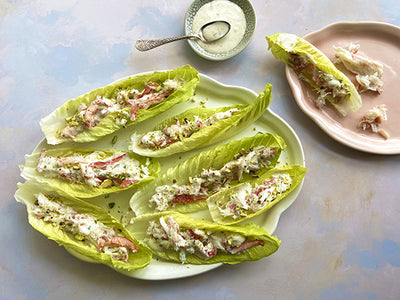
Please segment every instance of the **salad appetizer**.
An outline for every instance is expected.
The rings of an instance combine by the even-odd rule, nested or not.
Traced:
[[[230,189],[224,190],[215,195],[208,198],[207,201],[210,213],[214,222],[229,224],[237,223],[254,217],[268,210],[292,192],[302,181],[306,171],[305,167],[297,166],[287,166],[279,168],[275,168],[265,173],[253,181],[244,183]]]
[[[32,179],[40,183],[46,184],[56,190],[61,190],[74,197],[85,198],[89,198],[101,195],[118,192],[132,188],[136,188],[146,183],[151,181],[157,176],[160,169],[158,160],[139,156],[135,154],[122,151],[101,150],[97,150],[81,148],[59,148],[55,149],[39,150],[30,155],[26,156],[25,164],[22,168],[22,177],[28,180]]]
[[[99,207],[69,196],[54,193],[38,185],[31,182],[27,182],[19,187],[15,195],[16,200],[27,206],[28,216],[29,223],[37,230],[49,238],[61,245],[85,258],[86,260],[105,264],[113,268],[130,271],[143,268],[150,263],[152,256],[151,250],[141,243],[120,223],[103,209]]]
[[[270,49],[273,55],[278,59],[283,61],[294,70],[299,77],[310,85],[319,95],[315,101],[316,106],[320,108],[326,105],[326,101],[330,102],[331,104],[341,115],[346,116],[349,112],[358,110],[362,104],[361,98],[353,84],[346,75],[339,71],[331,61],[319,50],[314,46],[305,40],[292,34],[284,33],[277,33],[266,37]]]
[[[248,137],[238,141],[233,141],[210,150],[204,151],[195,156],[168,170],[152,182],[138,190],[132,197],[130,201],[130,206],[137,216],[145,214],[163,211],[176,211],[184,213],[191,212],[207,208],[207,198],[220,191],[253,179],[276,165],[281,152],[286,146],[281,137],[269,133],[261,134],[252,137]]]
[[[270,255],[279,249],[280,241],[275,237],[270,236],[266,230],[254,224],[248,224],[245,226],[228,226],[203,220],[195,219],[189,216],[177,213],[159,213],[132,219],[131,224],[127,226],[138,238],[150,247],[154,255],[164,260],[182,263],[195,264],[205,264],[222,263],[235,264],[247,261],[254,261]]]
[[[181,102],[188,100],[192,95],[199,81],[199,76],[196,70],[187,65],[174,70],[142,74],[119,81],[105,87],[97,89],[68,101],[39,122],[49,144],[54,145],[69,141],[80,142],[88,142],[97,140],[102,137],[118,130],[154,117]]]
[[[144,156],[157,157],[162,157],[212,144],[232,136],[256,121],[269,105],[271,98],[272,85],[268,84],[265,89],[252,103],[245,105],[241,104],[233,105],[228,107],[212,108],[196,107],[168,119],[159,124],[154,128],[144,134],[135,133],[132,137],[132,151]]]

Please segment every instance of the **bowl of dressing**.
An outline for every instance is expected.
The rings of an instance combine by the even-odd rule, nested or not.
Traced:
[[[200,56],[207,59],[216,61],[228,59],[238,54],[245,49],[250,42],[254,32],[256,24],[256,18],[254,10],[251,4],[248,0],[195,0],[188,9],[185,16],[185,35],[198,34],[203,25],[210,22],[220,20],[228,22],[231,26],[230,31],[223,38],[213,42],[205,43],[196,39],[190,39],[188,42],[192,49]],[[213,26],[209,30],[219,31],[218,26]],[[216,32],[209,32],[210,35],[219,34]]]

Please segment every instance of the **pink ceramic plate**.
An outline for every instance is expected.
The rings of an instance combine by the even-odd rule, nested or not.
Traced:
[[[327,106],[320,110],[314,105],[313,101],[317,96],[307,83],[300,81],[296,74],[290,67],[286,67],[286,75],[297,103],[302,110],[320,127],[329,135],[336,140],[355,149],[367,152],[381,154],[400,154],[400,83],[399,79],[400,73],[400,28],[390,24],[374,22],[340,22],[328,26],[320,30],[307,35],[304,38],[318,48],[333,61],[335,60],[335,52],[333,46],[345,47],[351,42],[358,42],[360,46],[359,53],[378,61],[384,65],[384,71],[382,79],[384,83],[384,91],[380,94],[368,91],[361,94],[363,105],[357,112],[350,113],[345,117],[340,116],[333,108]],[[371,108],[379,104],[386,104],[388,120],[382,123],[379,127],[389,132],[390,136],[386,141],[380,134],[358,129],[357,125],[363,115]],[[347,75],[355,82],[354,76],[345,70],[341,65],[337,63],[337,67]]]

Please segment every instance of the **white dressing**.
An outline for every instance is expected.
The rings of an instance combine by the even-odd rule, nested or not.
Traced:
[[[212,21],[220,20],[227,21],[231,26],[231,30],[226,36],[219,40],[209,43],[205,43],[198,41],[199,45],[205,50],[212,53],[224,53],[236,47],[242,39],[246,30],[246,18],[241,8],[236,4],[226,0],[214,0],[202,6],[198,11],[194,17],[192,31],[196,33],[199,32],[202,26]],[[221,23],[217,23],[212,26],[208,26],[204,32],[206,39],[219,35],[226,29]]]

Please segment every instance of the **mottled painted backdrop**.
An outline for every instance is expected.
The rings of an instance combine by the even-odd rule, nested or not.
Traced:
[[[296,105],[284,75],[284,66],[268,52],[264,36],[278,32],[288,32],[303,35],[338,21],[381,21],[400,26],[400,2],[396,0],[386,1],[252,0],[257,16],[256,32],[248,48],[236,57],[223,62],[209,62],[195,55],[186,42],[178,42],[141,54],[132,47],[136,39],[175,36],[183,33],[183,18],[191,1],[168,0],[142,1],[56,1],[0,0],[0,218],[1,261],[0,268],[0,299],[69,299],[73,298],[198,299],[400,299],[400,201],[399,197],[400,156],[381,156],[354,151],[332,140],[309,119]],[[25,208],[13,199],[23,158],[43,137],[38,120],[67,100],[124,76],[146,71],[174,68],[189,63],[200,71],[224,83],[244,86],[259,93],[267,82],[274,84],[272,110],[284,118],[295,130],[303,143],[308,171],[302,191],[296,201],[282,216],[275,233],[282,241],[281,249],[275,255],[257,262],[223,267],[195,277],[165,282],[151,282],[128,278],[103,266],[82,263],[35,231],[27,224]]]

